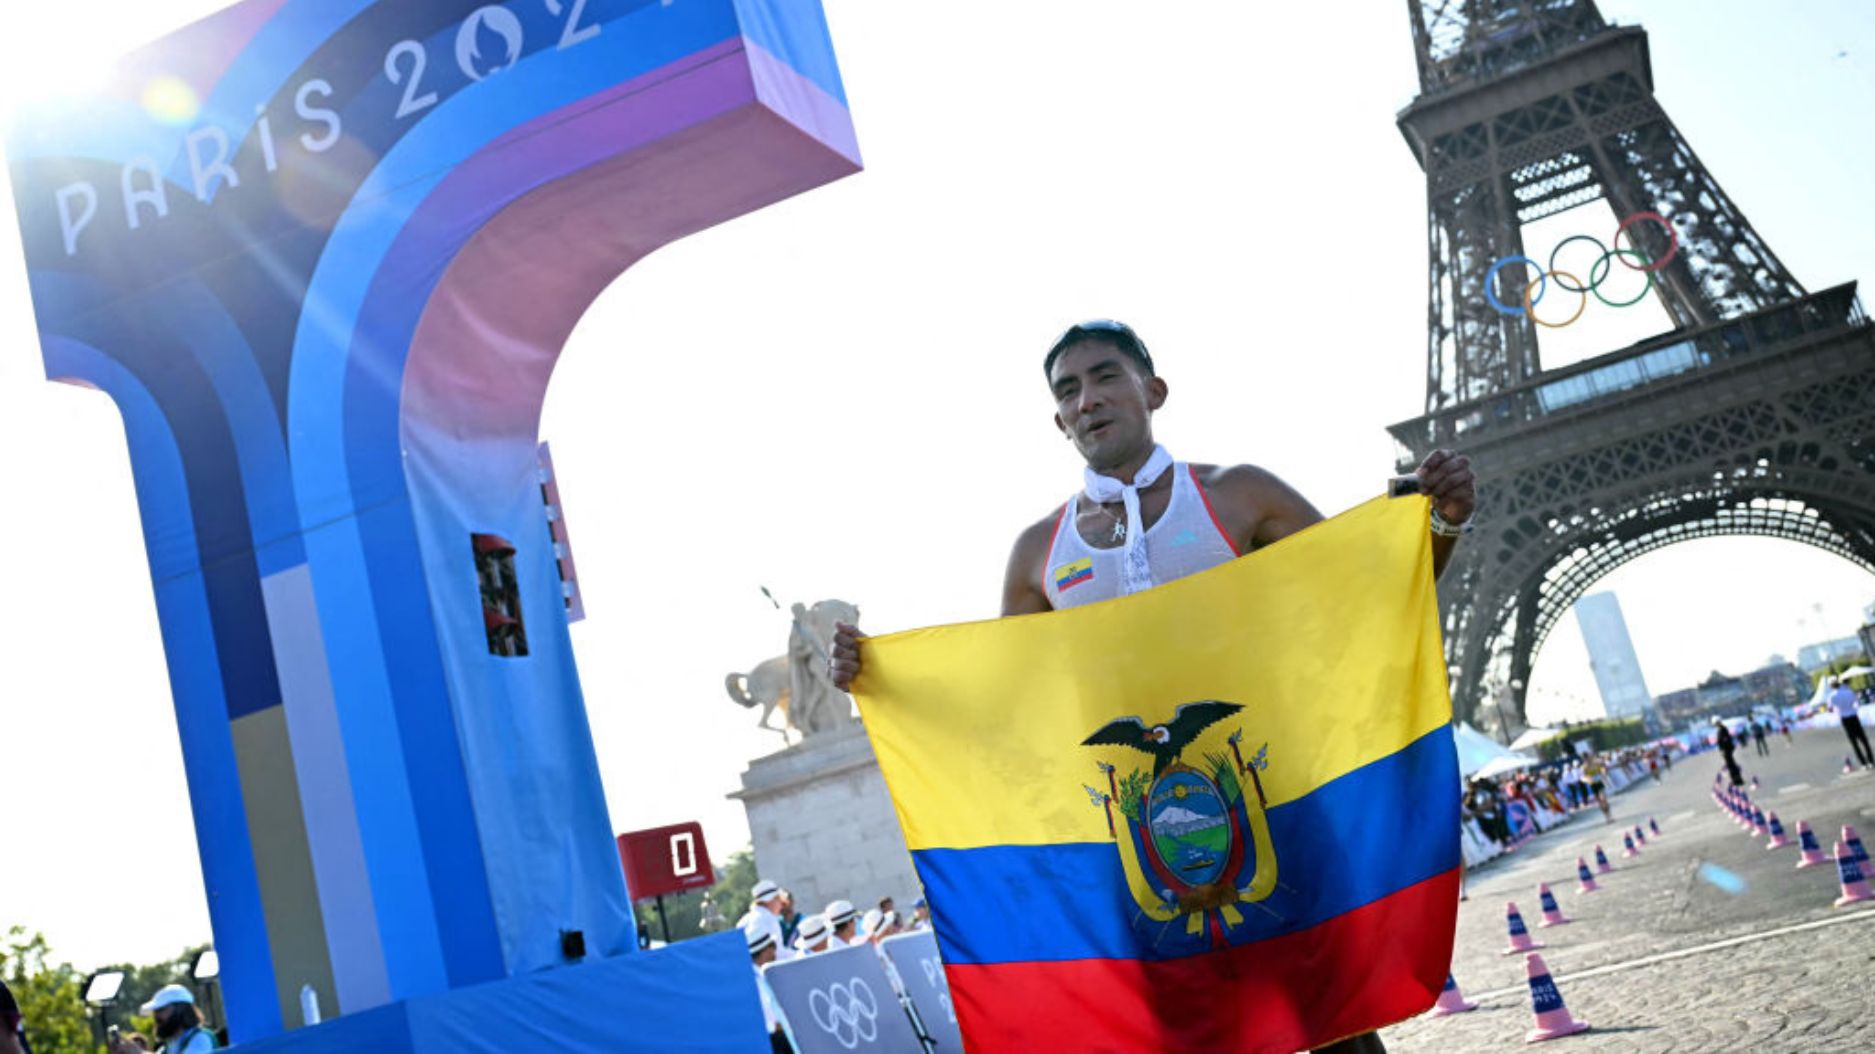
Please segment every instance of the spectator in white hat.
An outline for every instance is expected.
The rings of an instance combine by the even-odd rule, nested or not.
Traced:
[[[766,933],[751,931],[744,931],[747,944],[754,966],[758,968],[769,963],[776,961],[778,947],[772,936]]]
[[[826,951],[833,950],[831,929],[825,917],[817,915],[804,919],[799,928],[796,941],[798,953],[803,956]]]
[[[791,957],[784,940],[780,911],[782,907],[782,891],[776,882],[761,879],[751,889],[752,907],[738,921],[738,927],[747,932],[768,934],[777,946],[779,957],[783,959]]]
[[[770,934],[744,931],[756,975],[757,985],[767,1030],[771,1041],[771,1049],[779,1054],[791,1054],[793,1049],[783,1031],[783,1020],[777,1007],[771,990],[762,972],[762,967],[776,961],[780,948]]]
[[[828,904],[822,913],[831,930],[832,937],[829,943],[830,948],[846,947],[858,942],[856,928],[857,910],[851,902],[843,899],[836,899]]]
[[[192,992],[180,983],[161,987],[139,1011],[153,1018],[156,1036],[162,1043],[160,1050],[167,1054],[201,1054],[218,1049],[213,1035],[203,1027]]]

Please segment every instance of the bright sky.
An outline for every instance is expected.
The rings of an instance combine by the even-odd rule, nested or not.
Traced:
[[[859,603],[873,632],[994,615],[1008,542],[1077,487],[1079,463],[1054,431],[1038,359],[1058,330],[1083,316],[1122,317],[1140,328],[1172,387],[1158,435],[1180,459],[1261,463],[1333,513],[1379,492],[1394,455],[1384,427],[1422,409],[1426,302],[1424,180],[1392,120],[1417,91],[1406,15],[1398,0],[1364,0],[1331,17],[1315,4],[964,3],[918,11],[873,0],[825,0],[868,171],[655,253],[604,295],[570,340],[545,411],[590,617],[573,631],[614,824],[621,831],[697,817],[719,857],[748,841],[739,804],[726,800],[747,760],[781,745],[724,696],[723,676],[781,652],[788,623],[758,592],[766,584],[785,602],[836,596]],[[121,425],[104,395],[44,383],[11,209],[0,218],[0,449],[13,450],[0,542],[9,564],[0,717],[7,850],[0,860],[0,920],[42,929],[76,963],[156,959],[209,936],[182,769]],[[1874,166],[1875,8],[1852,2],[1770,5],[1673,0],[1645,5],[1659,96],[1703,159],[1789,268],[1811,289],[1875,275]],[[1618,593],[1650,687],[1656,694],[1854,629],[1875,582],[1845,561],[1791,544],[1740,539],[1693,542],[1637,561],[1600,583]],[[215,0],[77,0],[12,10],[0,46],[0,89],[10,110],[25,83],[124,50],[222,6]],[[1587,712],[1595,690],[1574,619],[1563,620],[1536,665],[1534,719]],[[1662,326],[1659,311],[1598,308],[1544,351],[1551,365],[1621,346]],[[1613,228],[1606,210],[1553,222],[1554,239]],[[1606,0],[1610,18],[1642,22],[1639,2]]]

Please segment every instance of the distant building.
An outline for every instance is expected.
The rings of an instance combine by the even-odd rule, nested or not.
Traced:
[[[1813,673],[1835,663],[1858,658],[1865,655],[1863,639],[1858,635],[1802,646],[1798,653],[1797,665],[1806,673]]]
[[[1616,596],[1611,591],[1585,596],[1573,606],[1588,653],[1605,713],[1612,717],[1646,717],[1653,706],[1653,698],[1646,685]]]
[[[1669,728],[1679,728],[1706,723],[1713,716],[1726,718],[1747,716],[1760,706],[1781,709],[1798,705],[1810,698],[1811,682],[1796,666],[1786,662],[1766,666],[1735,678],[1715,671],[1700,685],[1663,694],[1654,700],[1661,721]]]
[[[1752,706],[1768,706],[1781,709],[1800,705],[1808,700],[1812,693],[1812,682],[1794,665],[1787,663],[1765,666],[1740,677]]]
[[[1656,697],[1655,704],[1659,718],[1668,729],[1687,727],[1700,722],[1702,713],[1698,689],[1694,687],[1669,692]]]

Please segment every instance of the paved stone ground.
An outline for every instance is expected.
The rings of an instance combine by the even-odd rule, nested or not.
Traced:
[[[1836,910],[1837,876],[1834,866],[1796,870],[1795,823],[1808,820],[1827,856],[1842,824],[1856,824],[1866,844],[1875,834],[1875,774],[1839,775],[1848,742],[1835,728],[1796,732],[1794,745],[1774,737],[1769,758],[1744,750],[1740,767],[1763,782],[1753,800],[1778,815],[1793,839],[1792,847],[1767,852],[1764,839],[1748,837],[1712,803],[1708,793],[1720,759],[1716,752],[1681,761],[1658,787],[1649,781],[1612,799],[1616,823],[1607,826],[1593,810],[1470,874],[1458,922],[1452,974],[1479,1010],[1444,1018],[1418,1018],[1382,1032],[1392,1052],[1498,1051],[1521,1047],[1532,1018],[1522,955],[1506,955],[1505,901],[1517,902],[1572,1013],[1594,1030],[1554,1042],[1558,1049],[1592,1051],[1875,1051],[1875,903]],[[1599,841],[1617,870],[1599,878],[1600,893],[1578,894],[1574,859],[1592,856]],[[1636,860],[1621,859],[1621,832],[1653,816],[1664,836],[1650,841]],[[1537,882],[1548,882],[1572,925],[1538,929]],[[1711,863],[1742,880],[1744,889],[1729,893],[1700,876],[1701,865]]]

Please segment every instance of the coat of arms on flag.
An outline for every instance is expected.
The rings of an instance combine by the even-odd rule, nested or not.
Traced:
[[[1114,764],[1100,762],[1109,790],[1099,796],[1130,890],[1140,909],[1133,926],[1159,944],[1167,926],[1182,925],[1187,936],[1205,935],[1210,947],[1224,948],[1227,932],[1245,922],[1239,905],[1256,904],[1269,896],[1277,881],[1277,863],[1265,812],[1265,801],[1256,767],[1245,763],[1240,751],[1241,728],[1227,738],[1230,755],[1206,754],[1193,765],[1182,759],[1185,751],[1205,729],[1243,710],[1239,704],[1211,700],[1182,704],[1169,722],[1149,727],[1137,716],[1109,721],[1082,742],[1084,746],[1119,745],[1142,753],[1154,760],[1150,769],[1134,768],[1121,777]],[[1266,746],[1255,761],[1266,765]]]

